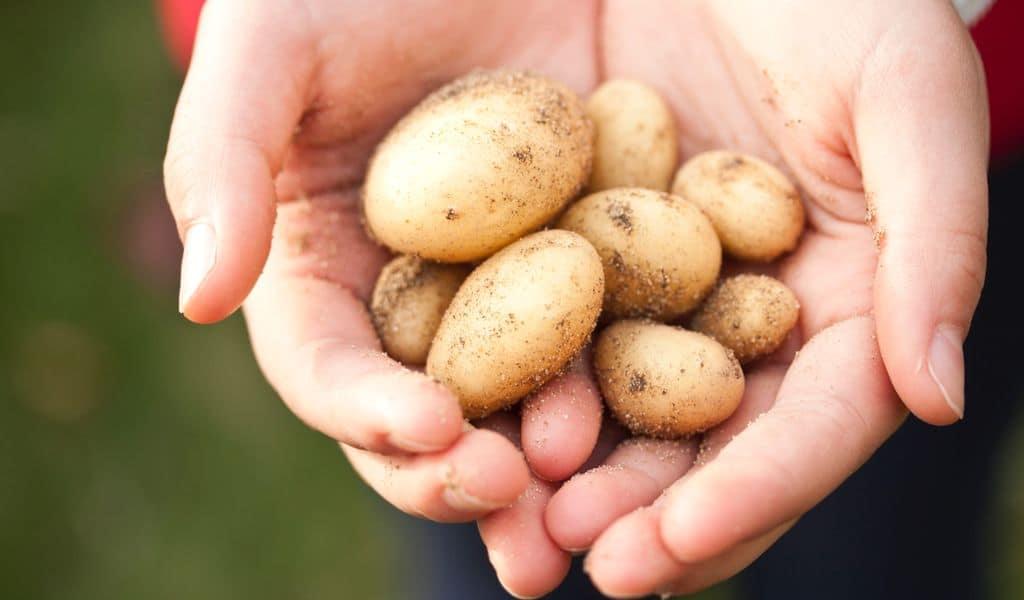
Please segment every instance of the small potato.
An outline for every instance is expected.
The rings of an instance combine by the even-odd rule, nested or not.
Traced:
[[[486,257],[554,218],[580,191],[589,177],[592,161],[593,129],[577,96],[565,86],[534,74],[508,71],[476,71],[435,91],[396,125],[378,147],[369,165],[362,197],[368,233],[393,250],[443,262],[473,262]]]
[[[667,325],[641,320],[624,320],[613,324],[601,332],[595,345],[594,356],[595,375],[611,413],[634,434],[671,439],[704,431],[722,422],[734,412],[741,400],[745,385],[743,371],[733,353],[714,340],[702,334]]]
[[[799,305],[795,295],[785,284],[769,276],[745,274],[725,279],[718,285],[695,315],[691,324],[692,329],[709,335],[734,352],[742,364],[773,352],[782,344],[788,334],[796,324],[799,316]]]
[[[558,222],[558,227],[579,233],[594,245],[602,259],[605,275],[605,291],[604,310],[614,318],[642,316],[669,322],[696,307],[711,290],[718,278],[722,257],[722,249],[710,221],[696,206],[676,196],[638,188],[618,188],[593,194],[572,205]]]
[[[618,187],[641,187],[666,192],[678,162],[678,140],[673,116],[668,106],[656,91],[646,85],[636,81],[620,79],[606,82],[591,95],[586,105],[586,112],[595,125],[594,165],[588,188],[592,192]]]
[[[804,227],[805,216],[799,193],[789,179],[775,167],[755,157],[727,151],[712,151],[697,155],[684,164],[676,175],[672,191],[700,207],[710,218],[726,253],[741,260],[768,262],[795,248]]]
[[[549,230],[530,235],[498,252],[474,270],[462,285],[443,317],[427,359],[426,372],[450,388],[460,400],[465,418],[479,418],[511,405],[558,374],[587,341],[597,321],[603,296],[604,278],[600,259],[593,247],[581,236],[567,231]]]
[[[402,255],[394,259],[385,266],[377,280],[370,305],[372,319],[385,351],[392,357],[410,366],[421,365],[425,363],[430,346],[444,313],[462,282],[469,275],[470,267],[463,265],[446,265],[428,262],[410,255]]]

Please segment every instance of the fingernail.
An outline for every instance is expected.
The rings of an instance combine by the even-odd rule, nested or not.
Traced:
[[[181,274],[181,280],[179,296],[179,312],[183,313],[186,307],[213,267],[216,259],[216,249],[217,241],[213,227],[207,223],[195,223],[188,228],[185,235]]]
[[[963,419],[965,409],[964,386],[964,362],[962,337],[956,328],[949,326],[938,326],[929,349],[927,364],[928,373],[938,388],[946,403],[959,419]]]
[[[481,499],[467,492],[461,484],[457,473],[452,465],[446,465],[442,475],[445,487],[442,497],[446,504],[457,510],[469,512],[491,511],[505,506]]]

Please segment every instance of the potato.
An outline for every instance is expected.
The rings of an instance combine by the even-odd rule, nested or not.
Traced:
[[[511,405],[558,374],[586,343],[596,323],[601,306],[604,282],[600,258],[590,244],[578,234],[557,230],[549,230],[530,235],[498,252],[473,271],[461,287],[443,317],[426,362],[426,371],[458,395],[466,418],[479,418]]]
[[[709,429],[727,419],[739,405],[744,391],[745,381],[740,364],[731,351],[707,336],[680,328],[643,320],[624,320],[613,324],[601,332],[595,345],[594,358],[595,373],[606,402],[614,416],[634,434],[670,439],[682,437]]]
[[[678,141],[674,120],[669,108],[659,94],[649,87],[637,81],[621,79],[606,82],[593,93],[586,103],[586,113],[595,125],[594,165],[588,188],[592,192],[618,187],[642,187],[666,192],[678,162]]]
[[[666,321],[671,320],[696,307],[711,290],[718,278],[722,257],[722,249],[710,221],[698,208],[683,199],[661,192],[636,188],[618,188],[593,194],[572,205],[558,222],[558,227],[579,233],[594,245],[602,259],[605,275],[605,291],[604,310],[614,318],[643,316]]]
[[[790,180],[775,167],[757,158],[733,152],[713,151],[697,155],[684,164],[676,175],[672,191],[700,207],[710,218],[726,253],[741,260],[768,262],[795,248],[804,226],[805,216],[799,193]]]
[[[722,281],[696,313],[691,324],[692,329],[709,335],[734,352],[742,364],[773,352],[780,346],[797,322],[799,314],[799,305],[795,295],[785,284],[769,276],[746,274],[731,277]]]
[[[370,163],[363,191],[363,205],[368,233],[393,250],[443,262],[470,262],[482,259],[553,219],[586,183],[591,170],[593,131],[580,100],[565,86],[533,74],[507,71],[477,71],[435,91],[396,125],[378,147]]]
[[[392,357],[408,365],[423,365],[442,316],[461,284],[471,271],[468,266],[431,263],[410,255],[401,255],[392,260],[382,269],[375,286],[370,306],[372,319],[385,351]]]

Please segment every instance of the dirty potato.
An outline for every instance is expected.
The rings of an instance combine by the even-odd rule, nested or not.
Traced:
[[[464,282],[444,315],[428,356],[425,370],[456,393],[467,418],[479,418],[511,405],[558,374],[583,347],[593,330],[600,311],[604,288],[603,270],[597,251],[582,237],[569,231],[549,230],[530,235],[508,246],[477,267]]]
[[[677,173],[671,190],[700,207],[710,218],[726,253],[738,259],[759,262],[769,262],[794,249],[804,228],[805,216],[799,193],[791,181],[780,171],[766,162],[752,156],[726,151],[713,151],[700,154],[687,161]]]
[[[372,319],[385,351],[392,357],[407,365],[416,366],[424,364],[432,341],[444,313],[462,282],[470,272],[469,266],[432,263],[411,255],[403,255],[395,258],[382,269],[375,286],[370,305]]]
[[[698,208],[677,196],[639,188],[617,188],[589,195],[571,206],[558,222],[558,227],[579,233],[594,245],[601,257],[605,273],[605,294],[604,311],[613,318],[637,317],[642,316],[664,321],[674,320],[698,305],[714,286],[721,266],[722,250],[711,223]]]
[[[443,87],[428,97],[396,125],[378,147],[370,163],[363,191],[363,204],[367,228],[372,237],[396,251],[444,262],[472,262],[486,257],[551,220],[583,188],[591,172],[593,129],[577,96],[564,85],[530,73],[500,70],[474,72]]]
[[[614,323],[601,332],[595,344],[594,357],[595,374],[607,404],[614,416],[634,434],[673,439],[704,431],[726,420],[739,405],[745,386],[744,376],[739,362],[730,350],[705,335],[680,328],[644,320],[626,320]]]
[[[793,292],[782,282],[764,275],[743,274],[725,279],[719,284],[694,316],[691,325],[692,329],[709,335],[734,352],[742,364],[773,352],[780,347],[797,322],[799,315],[799,304]]]

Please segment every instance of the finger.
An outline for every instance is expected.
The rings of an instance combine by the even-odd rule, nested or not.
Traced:
[[[750,565],[795,525],[796,520],[792,520],[753,540],[740,544],[720,556],[700,564],[683,574],[680,578],[663,588],[664,592],[676,595],[686,595],[698,592],[732,577]]]
[[[608,458],[604,465],[578,475],[565,483],[549,502],[544,516],[547,529],[553,539],[560,547],[573,552],[578,552],[589,548],[600,534],[618,518],[638,508],[652,503],[666,487],[684,474],[693,462],[696,452],[696,441],[675,441],[634,438],[623,441]]]
[[[695,468],[710,461],[722,447],[772,405],[785,371],[784,367],[777,365],[762,365],[748,374],[743,399],[737,411],[723,423],[705,435],[694,454],[695,442],[675,442],[633,439],[625,442],[607,459],[603,467],[587,471],[566,482],[550,502],[545,515],[549,532],[559,545],[573,552],[589,548],[597,537],[617,518],[652,502],[671,484],[688,472],[692,472],[691,465],[695,463]],[[666,460],[674,455],[680,460]]]
[[[596,541],[591,551],[585,559],[584,568],[599,591],[608,596],[618,598],[628,598],[645,596],[655,592],[684,573],[686,566],[675,559],[662,542],[659,530],[661,509],[658,505],[639,509],[617,520]]]
[[[549,481],[562,481],[574,474],[593,452],[601,426],[603,403],[592,376],[587,353],[574,360],[569,371],[548,383],[524,401],[522,407],[522,439],[526,459],[533,472],[542,479]]]
[[[451,448],[440,453],[389,457],[343,445],[342,449],[359,475],[388,502],[407,513],[440,522],[467,522],[481,517],[497,509],[511,505],[525,490],[529,482],[529,472],[521,454],[512,443],[496,432],[470,428]]]
[[[555,486],[540,479],[533,474],[526,491],[510,506],[498,510],[482,518],[478,523],[481,538],[487,549],[489,559],[502,586],[513,596],[523,598],[539,597],[549,592],[559,585],[566,575],[570,565],[570,556],[555,545],[545,529],[543,519],[544,508],[555,490]],[[479,421],[478,426],[499,433],[518,446],[520,442],[520,420],[517,415],[507,412],[499,412]]]
[[[543,520],[544,509],[555,490],[554,485],[533,477],[525,493],[510,506],[494,512],[478,521],[480,534],[487,549],[488,557],[502,586],[512,595],[518,598],[534,598],[547,594],[558,586],[568,573],[571,561],[570,555],[555,544],[546,531]]]
[[[165,182],[168,198],[184,243],[179,309],[191,320],[206,323],[224,318],[239,306],[259,275],[269,250],[275,211],[274,176],[278,170],[288,142],[305,106],[306,87],[313,71],[312,39],[301,13],[286,3],[251,3],[232,0],[207,3],[201,19],[194,56],[176,109],[165,161]]]
[[[901,398],[918,417],[932,424],[947,424],[962,418],[964,410],[964,368],[962,346],[981,291],[986,263],[988,115],[983,71],[968,34],[951,8],[938,14],[916,13],[910,23],[885,37],[864,67],[863,81],[853,107],[856,139],[869,209],[881,251],[874,292],[879,341],[886,367]],[[932,26],[922,26],[921,21],[942,21]]]
[[[680,563],[663,543],[660,534],[661,507],[655,506],[638,510],[616,521],[596,542],[585,563],[585,568],[597,588],[610,597],[638,597],[653,594],[669,595],[693,593],[728,578],[755,560],[796,522],[792,520],[753,540],[741,544],[705,562],[692,564]]]
[[[275,244],[265,272],[245,305],[253,349],[263,371],[289,408],[308,425],[343,443],[383,453],[439,451],[452,445],[461,435],[462,417],[456,398],[444,387],[422,374],[408,370],[384,355],[364,305],[373,281],[373,273],[387,257],[361,234],[355,194],[340,194],[282,206],[275,234]]]
[[[689,563],[704,561],[735,545],[758,536],[808,511],[861,465],[901,423],[905,415],[888,382],[873,335],[874,321],[862,316],[835,324],[811,339],[794,362],[781,385],[775,404],[721,449],[714,459],[675,485],[665,496],[661,530],[662,539],[678,561]]]
[[[510,506],[496,511],[481,519],[478,523],[482,539],[487,549],[489,559],[501,584],[509,594],[521,598],[539,597],[553,590],[564,580],[571,563],[571,556],[555,544],[545,528],[544,513],[546,505],[557,488],[533,474],[527,491]],[[500,433],[515,444],[521,440],[518,416],[505,412],[494,414],[478,422],[479,426]]]

